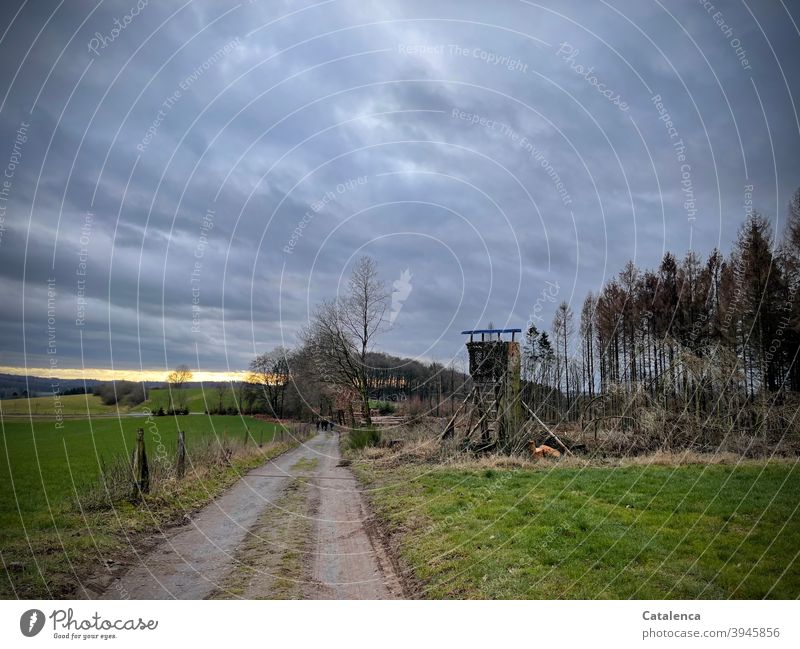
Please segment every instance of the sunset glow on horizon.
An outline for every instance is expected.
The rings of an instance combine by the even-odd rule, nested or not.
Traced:
[[[157,382],[165,382],[170,369],[154,370],[109,369],[89,368],[67,369],[63,368],[53,369],[42,367],[22,367],[0,366],[0,373],[23,376],[33,376],[41,378],[97,380],[104,381],[115,380]],[[192,370],[191,382],[215,382],[228,381],[237,382],[245,380],[250,374],[245,371],[206,371]]]

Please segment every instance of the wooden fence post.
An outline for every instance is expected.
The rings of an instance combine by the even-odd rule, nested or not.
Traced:
[[[141,493],[148,493],[150,484],[149,475],[149,470],[146,453],[143,428],[137,429],[137,437],[136,446],[134,454],[133,473],[136,484],[137,491]]]
[[[180,478],[184,477],[185,473],[185,458],[186,454],[185,443],[185,435],[184,431],[180,430],[178,432],[177,455],[177,476]]]

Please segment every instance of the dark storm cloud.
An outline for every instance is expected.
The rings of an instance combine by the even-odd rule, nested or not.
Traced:
[[[461,350],[460,329],[488,322],[524,327],[543,288],[552,287],[578,311],[586,291],[599,289],[629,259],[654,267],[665,250],[728,248],[744,215],[744,186],[753,184],[755,203],[780,229],[789,195],[800,182],[798,118],[796,113],[798,34],[783,6],[686,3],[677,6],[638,2],[528,4],[524,2],[280,3],[143,3],[121,0],[108,3],[30,3],[21,10],[7,2],[2,10],[3,56],[0,166],[14,160],[0,240],[0,281],[7,304],[0,319],[3,364],[45,365],[48,308],[54,311],[60,368],[81,365],[91,366],[152,367],[197,362],[205,369],[242,368],[255,351],[293,340],[314,304],[338,291],[356,255],[375,255],[389,287],[408,269],[412,289],[380,345],[393,353],[448,359]],[[535,324],[547,327],[555,304],[547,301]],[[653,99],[656,95],[675,126],[672,136]],[[48,280],[55,278],[57,299],[48,303]],[[685,161],[678,160],[677,140],[685,143]]]

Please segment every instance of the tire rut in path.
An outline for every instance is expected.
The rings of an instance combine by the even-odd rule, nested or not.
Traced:
[[[367,524],[368,512],[354,476],[350,470],[340,465],[338,435],[327,435],[326,440],[326,453],[320,456],[317,471],[318,477],[311,480],[317,494],[315,525],[316,547],[311,568],[313,588],[310,597],[324,599],[391,599],[403,597],[402,585],[386,549],[377,537],[370,534]]]

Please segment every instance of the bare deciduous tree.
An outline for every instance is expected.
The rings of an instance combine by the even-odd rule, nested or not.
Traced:
[[[225,408],[224,402],[227,392],[231,389],[229,384],[226,382],[220,382],[215,385],[215,389],[217,393],[218,399],[218,403],[217,410],[219,414],[224,414]]]
[[[170,390],[170,396],[172,399],[172,390],[174,389],[178,394],[178,400],[180,408],[185,406],[185,397],[182,391],[183,388],[186,383],[190,382],[193,376],[192,372],[188,365],[182,364],[176,367],[174,371],[170,372],[167,376],[167,383]]]
[[[326,301],[318,306],[309,326],[303,334],[304,341],[311,349],[323,380],[334,385],[352,389],[360,396],[363,419],[367,425],[371,425],[369,402],[369,369],[367,363],[367,355],[371,349],[375,338],[386,326],[385,314],[388,302],[388,295],[384,283],[379,279],[376,262],[372,258],[365,256],[358,260],[349,280],[346,293],[335,300]]]
[[[561,378],[563,375],[567,410],[569,413],[570,405],[570,380],[569,357],[568,349],[570,345],[571,337],[574,331],[573,314],[569,304],[564,300],[556,310],[552,325],[556,350],[557,377],[559,388],[561,387]]]
[[[273,416],[282,418],[286,389],[290,376],[290,366],[289,351],[282,347],[278,347],[271,351],[260,355],[250,363],[250,376],[247,380],[260,386]]]

